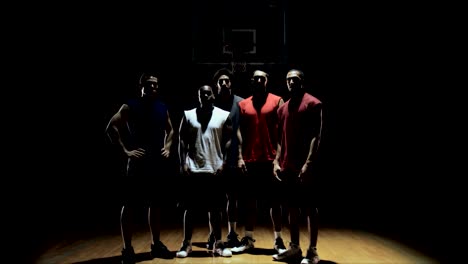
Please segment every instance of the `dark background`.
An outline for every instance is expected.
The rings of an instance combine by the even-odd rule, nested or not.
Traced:
[[[13,146],[10,154],[20,158],[8,164],[12,169],[11,178],[20,191],[13,196],[14,202],[8,217],[19,233],[13,236],[26,243],[25,248],[37,254],[54,237],[65,237],[72,233],[91,233],[106,230],[118,230],[120,180],[122,169],[119,157],[104,135],[104,130],[110,118],[127,99],[135,94],[136,82],[141,72],[150,69],[160,72],[162,92],[170,107],[174,128],[178,128],[181,111],[193,106],[196,88],[208,81],[219,65],[202,64],[207,62],[230,63],[222,52],[222,27],[257,28],[257,55],[243,58],[246,62],[266,62],[265,68],[271,73],[270,89],[279,95],[286,96],[285,73],[292,67],[302,68],[306,74],[308,90],[324,102],[324,127],[318,176],[322,223],[338,227],[356,227],[379,232],[404,241],[436,257],[443,258],[445,234],[452,232],[447,226],[451,210],[450,204],[445,203],[441,191],[449,180],[451,172],[446,165],[447,151],[441,139],[445,120],[440,111],[445,101],[443,71],[439,63],[442,58],[436,40],[444,33],[439,27],[439,18],[426,11],[435,7],[402,5],[321,5],[312,3],[305,7],[301,1],[238,1],[234,4],[223,1],[202,1],[181,7],[177,4],[135,6],[85,7],[63,7],[61,12],[37,18],[37,14],[22,14],[32,22],[14,34],[22,45],[19,52],[13,52],[11,67],[15,83],[26,87],[21,93],[15,117],[9,120],[10,127],[22,128],[12,134],[21,138],[19,145]],[[248,96],[247,82],[250,72],[239,74],[235,88],[237,93]],[[286,45],[282,45],[282,30],[286,31]],[[178,188],[174,186],[171,197],[177,197]],[[248,66],[249,72],[256,66]]]

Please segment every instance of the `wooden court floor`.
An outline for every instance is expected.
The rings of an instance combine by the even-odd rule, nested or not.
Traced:
[[[440,262],[418,251],[396,241],[365,231],[346,229],[320,228],[317,248],[323,264],[328,263],[367,263],[371,264],[384,263],[412,264],[419,263],[423,264],[438,263]],[[134,234],[133,245],[138,258],[138,263],[146,264],[169,263],[197,263],[201,264],[216,263],[278,263],[272,260],[273,234],[271,227],[258,226],[254,232],[255,244],[255,250],[249,253],[241,254],[228,258],[214,256],[204,248],[207,238],[208,226],[195,226],[193,236],[193,253],[186,258],[162,259],[151,259],[149,253],[150,237],[148,229],[142,228]],[[120,253],[122,245],[119,229],[105,234],[69,238],[65,238],[53,243],[41,253],[36,262],[42,264],[67,263],[84,263],[89,264],[93,263],[114,264],[120,263]],[[182,228],[167,228],[161,231],[161,239],[174,254],[179,248],[183,237]],[[304,255],[307,247],[307,227],[301,226],[301,246]],[[289,242],[289,230],[283,229],[283,236],[285,243]],[[227,230],[223,228],[223,238],[227,234]],[[243,229],[239,228],[238,232],[243,235]]]

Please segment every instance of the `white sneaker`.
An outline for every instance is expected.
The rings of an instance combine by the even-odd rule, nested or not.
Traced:
[[[241,244],[239,247],[235,247],[230,250],[233,252],[238,253],[246,251],[255,247],[254,244],[255,240],[253,238],[245,236],[241,240]]]
[[[279,237],[275,239],[274,249],[278,252],[278,255],[283,254],[286,250],[287,252],[287,250],[285,246],[282,238],[280,237]]]
[[[302,252],[299,246],[300,245],[298,245],[291,243],[290,244],[289,249],[283,252],[284,253],[275,254],[272,256],[274,260],[281,261],[288,261],[296,259],[302,258]]]
[[[300,264],[318,264],[320,260],[318,256],[315,256],[311,259],[310,259],[306,257],[302,260]]]
[[[277,250],[279,255],[280,255],[287,251],[287,249],[279,249]]]
[[[229,248],[225,248],[224,244],[222,241],[218,240],[215,244],[213,249],[213,253],[216,255],[218,255],[224,257],[232,257],[232,253],[230,249]]]
[[[320,259],[317,253],[317,252],[316,248],[311,248],[313,249],[308,249],[306,257],[301,261],[301,264],[315,264],[319,263]]]
[[[176,257],[180,258],[184,258],[188,256],[188,254],[192,252],[192,247],[191,243],[184,241],[179,251],[177,252],[176,253]]]

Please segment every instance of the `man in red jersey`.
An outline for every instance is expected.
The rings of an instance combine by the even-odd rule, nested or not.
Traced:
[[[279,129],[278,136],[278,145],[275,159],[273,163],[273,173],[278,181],[284,183],[289,211],[289,216],[291,240],[290,245],[287,251],[273,255],[274,260],[285,261],[302,258],[302,252],[299,243],[299,211],[301,207],[306,211],[309,236],[309,247],[305,258],[303,258],[301,264],[319,263],[319,257],[316,249],[318,234],[318,212],[316,206],[316,194],[313,187],[314,182],[313,169],[316,162],[317,152],[321,136],[322,120],[322,102],[305,91],[303,83],[305,74],[300,70],[292,69],[286,75],[287,86],[292,98],[278,108]],[[305,200],[306,204],[300,204]]]
[[[275,239],[274,248],[279,254],[286,250],[281,235],[281,210],[276,189],[274,177],[272,173],[272,161],[276,158],[277,136],[278,123],[277,112],[278,108],[284,103],[283,99],[279,96],[267,92],[268,74],[260,69],[253,72],[252,81],[253,95],[239,102],[240,112],[240,128],[242,140],[242,155],[247,169],[247,173],[242,181],[245,185],[241,199],[245,201],[246,211],[245,235],[241,240],[240,246],[231,249],[233,253],[239,253],[254,248],[254,241],[253,233],[257,215],[257,200],[264,198],[270,205],[270,216],[273,223]]]

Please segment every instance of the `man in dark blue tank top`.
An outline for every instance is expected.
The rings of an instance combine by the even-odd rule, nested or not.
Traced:
[[[163,200],[162,192],[156,190],[163,190],[166,183],[164,162],[169,159],[173,136],[173,129],[168,110],[165,104],[158,99],[158,77],[148,74],[143,74],[139,81],[141,96],[122,105],[118,112],[112,117],[106,129],[108,135],[112,141],[120,146],[123,152],[128,158],[126,175],[123,183],[124,189],[124,203],[121,210],[120,224],[123,241],[122,264],[135,263],[135,254],[132,244],[132,217],[135,209],[143,207],[148,208],[148,218],[151,234],[151,253],[153,257],[170,258],[174,256],[160,240],[160,217]]]
[[[236,231],[238,218],[238,209],[237,205],[238,201],[238,191],[241,187],[239,184],[239,173],[245,170],[245,164],[242,158],[241,152],[239,149],[240,141],[239,119],[240,117],[239,102],[244,99],[234,94],[232,90],[232,85],[233,73],[229,69],[221,68],[214,73],[213,78],[213,83],[215,87],[215,106],[229,112],[232,123],[232,135],[227,164],[228,165],[224,172],[225,177],[224,178],[223,186],[226,190],[227,203],[226,208],[226,214],[228,222],[228,233],[226,246],[230,248],[237,247],[240,245]],[[207,243],[207,248],[212,248],[214,243],[213,232],[211,232]]]

